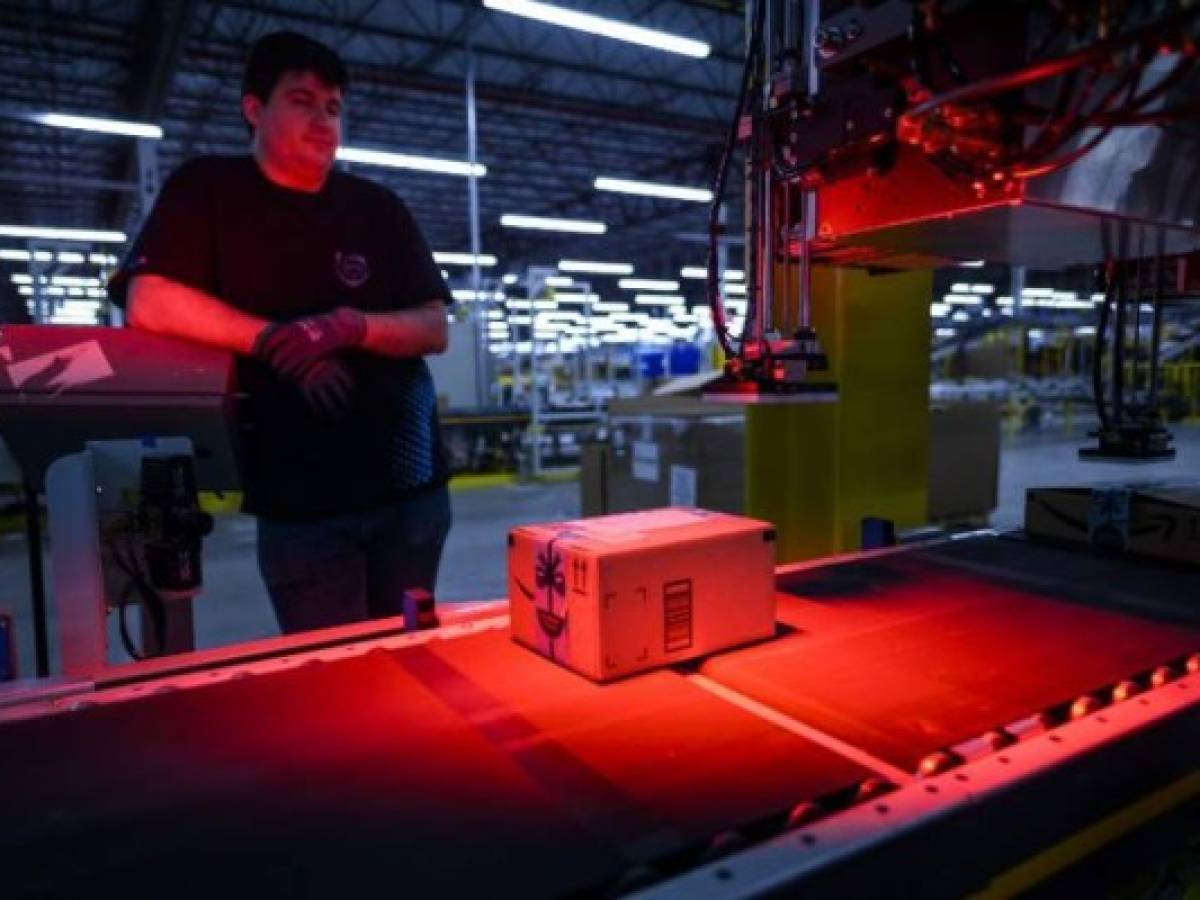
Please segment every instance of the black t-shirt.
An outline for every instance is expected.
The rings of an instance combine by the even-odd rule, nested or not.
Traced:
[[[168,180],[109,292],[122,306],[130,278],[152,273],[200,289],[243,311],[280,322],[349,305],[367,312],[401,310],[438,298],[449,304],[449,293],[424,239],[404,204],[390,191],[368,180],[334,171],[317,194],[287,190],[266,179],[252,157],[202,157],[185,163]],[[313,415],[297,388],[254,358],[239,359],[239,381],[248,399],[239,412],[243,432],[245,511],[272,518],[303,519],[371,509],[446,483],[433,380],[423,359],[393,359],[354,350],[341,355],[356,382],[353,406],[347,416],[329,424]]]

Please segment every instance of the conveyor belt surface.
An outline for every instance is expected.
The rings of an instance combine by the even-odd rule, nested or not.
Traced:
[[[672,672],[658,672],[600,688],[513,645],[501,631],[390,652],[376,651],[364,656],[0,727],[1,865],[6,887],[63,894],[117,892],[130,880],[148,895],[216,895],[220,885],[275,895],[347,896],[374,886],[455,896],[472,893],[500,896],[554,896],[608,883],[639,861],[669,854],[745,821],[786,811],[792,803],[855,784],[869,774],[851,762],[717,699]]]
[[[282,669],[268,662],[248,664],[245,678],[214,670],[212,684],[176,690],[170,678],[146,681],[144,696],[0,725],[0,871],[6,895],[225,896],[343,896],[377,891],[534,897],[606,890],[645,860],[667,873],[698,863],[698,849],[729,828],[767,835],[797,802],[835,794],[842,799],[879,770],[913,772],[924,755],[1200,649],[1200,636],[1170,587],[1117,567],[1109,580],[1116,604],[1073,592],[1069,555],[1059,566],[1054,551],[989,540],[842,562],[785,575],[779,580],[781,633],[775,640],[730,651],[678,671],[658,671],[600,687],[511,643],[506,630],[482,630]],[[1144,599],[1153,615],[1135,613]]]
[[[1057,599],[1055,590],[1015,586],[953,563],[954,557],[931,551],[899,554],[799,572],[779,579],[779,619],[793,631],[775,641],[713,658],[702,666],[705,674],[765,704],[850,743],[907,771],[914,771],[925,755],[1101,688],[1200,648],[1200,630]],[[1011,561],[1025,547],[1008,547],[1014,580],[1023,570]]]

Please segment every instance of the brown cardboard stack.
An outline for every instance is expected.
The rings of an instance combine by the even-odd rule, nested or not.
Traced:
[[[669,508],[565,522],[517,527],[509,536],[508,577],[512,636],[520,644],[595,681],[606,681],[773,635],[775,626],[774,568],[775,554],[774,531],[769,523],[697,509]]]
[[[930,420],[928,495],[928,514],[931,521],[940,522],[976,519],[985,520],[997,505],[1000,437],[1000,414],[997,404],[982,402],[955,402],[932,406]]]
[[[585,454],[581,473],[582,505],[584,516],[648,509],[671,505],[694,506],[736,514],[744,512],[744,411],[703,403],[699,398],[667,396],[612,401],[609,412],[612,437],[606,449],[596,448]]]
[[[581,471],[581,509],[585,517],[675,505],[688,505],[738,514],[745,511],[745,422],[743,410],[707,404],[689,397],[651,397],[613,401],[610,407],[611,441],[584,446]],[[956,402],[936,405],[931,410],[928,479],[928,515],[931,522],[985,520],[997,505],[1000,439],[1000,412],[997,404],[986,402]]]
[[[1025,529],[1030,536],[1089,546],[1112,552],[1122,552],[1159,559],[1200,565],[1200,484],[1147,484],[1109,487],[1034,488],[1026,492]]]

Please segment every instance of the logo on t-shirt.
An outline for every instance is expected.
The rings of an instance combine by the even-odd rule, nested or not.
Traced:
[[[335,271],[339,280],[348,287],[357,288],[364,284],[370,276],[370,271],[366,258],[359,254],[335,252]]]

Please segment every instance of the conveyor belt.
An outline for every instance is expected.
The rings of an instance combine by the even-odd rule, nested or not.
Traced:
[[[298,669],[0,727],[1,860],[5,885],[66,894],[115,890],[128,878],[179,894],[215,896],[235,876],[246,893],[258,887],[274,895],[346,896],[373,886],[404,884],[405,891],[508,896],[557,895],[608,883],[639,862],[675,853],[728,827],[787,810],[796,802],[853,785],[870,774],[855,765],[696,689],[675,672],[659,672],[600,688],[517,647],[501,631]],[[178,885],[177,872],[193,873]]]
[[[705,674],[763,703],[912,772],[925,755],[1099,689],[1200,648],[1200,630],[1056,599],[1056,591],[1022,590],[975,571],[977,560],[964,569],[955,550],[907,553],[796,573],[780,579],[778,617],[792,632],[775,641],[711,659],[702,667]],[[1011,581],[1038,579],[1037,573],[1014,567]],[[1111,587],[1130,604],[1137,595],[1118,584]],[[1125,564],[1124,571],[1140,573],[1136,564]],[[1013,545],[1008,553],[1021,552],[1026,545]]]
[[[780,637],[706,660],[698,673],[661,671],[599,687],[512,644],[504,631],[487,631],[163,693],[150,681],[142,698],[0,725],[0,873],[7,893],[214,896],[229,892],[295,896],[343,896],[384,888],[416,893],[545,896],[608,889],[643,862],[695,861],[717,833],[781,820],[801,800],[849,794],[868,777],[871,757],[909,773],[926,754],[1199,649],[1200,630],[1128,611],[1151,589],[1111,580],[1123,612],[1078,603],[1052,559],[1048,575],[1014,565],[1022,577],[993,577],[985,551],[964,546],[908,552],[793,573],[780,579]],[[1015,544],[1008,553],[1044,552]]]

